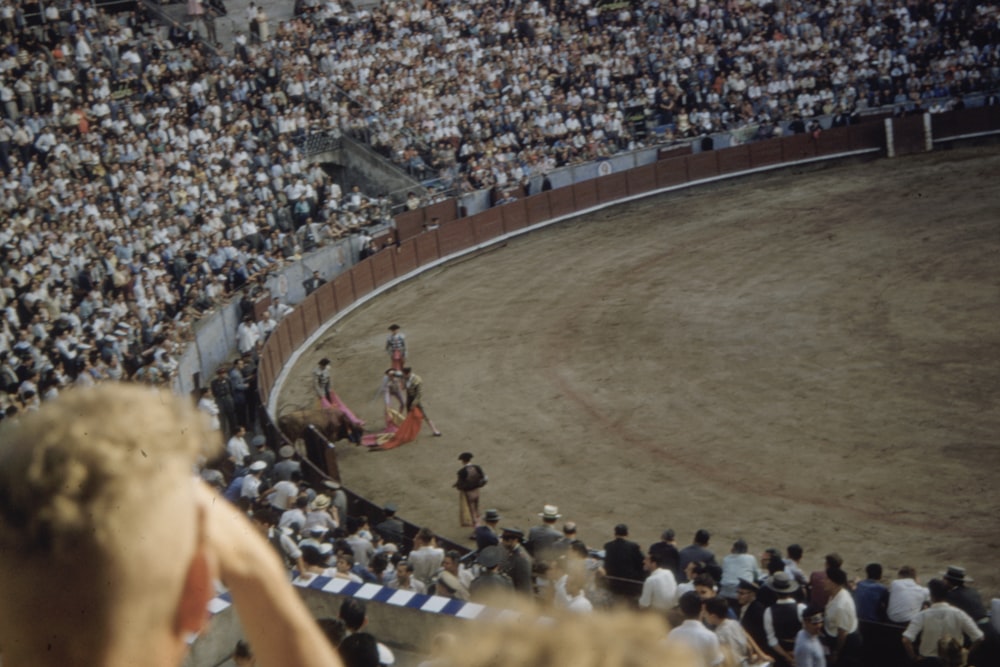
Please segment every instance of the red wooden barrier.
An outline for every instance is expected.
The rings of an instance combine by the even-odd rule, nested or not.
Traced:
[[[816,145],[814,139],[808,134],[804,133],[784,137],[779,140],[782,145],[784,161],[791,161],[810,158],[816,156]]]
[[[505,232],[509,233],[524,228],[527,224],[527,215],[524,199],[520,199],[500,207]]]
[[[686,158],[688,169],[688,178],[692,181],[715,176],[719,174],[717,152],[713,150],[691,155]]]
[[[748,144],[750,166],[754,168],[777,164],[782,161],[782,150],[780,142],[776,141],[762,141]]]
[[[403,242],[396,251],[394,261],[396,276],[402,276],[412,271],[418,267],[418,262],[416,252],[416,245],[415,240],[411,239],[410,241]]]
[[[550,190],[549,192],[549,204],[553,217],[558,217],[570,214],[577,210],[574,199],[574,192],[572,188],[566,187]]]
[[[424,208],[411,211],[405,211],[395,216],[395,221],[397,232],[401,241],[410,238],[423,231],[424,217]]]
[[[848,127],[848,144],[851,150],[859,150],[873,148],[885,149],[885,138],[884,127],[882,123],[863,123],[856,125],[852,125]]]
[[[624,198],[628,195],[628,185],[626,172],[615,172],[606,176],[598,177],[595,184],[597,193],[597,198],[599,203],[604,203],[613,201]]]
[[[685,183],[689,180],[688,175],[688,168],[687,157],[679,157],[661,161],[656,164],[657,187],[662,188]]]
[[[317,293],[315,292],[307,299],[306,303],[296,309],[302,311],[303,326],[307,337],[317,331],[324,320],[320,318],[319,311]]]
[[[349,271],[354,281],[354,299],[357,300],[373,291],[375,286],[371,265],[371,262],[363,262],[360,264],[356,265]],[[394,252],[393,248],[389,248],[382,252]]]
[[[820,132],[816,139],[816,149],[817,155],[830,155],[845,152],[850,149],[850,137],[848,128],[843,127],[841,128],[833,128]]]
[[[438,247],[440,256],[446,256],[460,251],[464,249],[475,245],[475,236],[472,227],[468,218],[445,223],[438,231]]]
[[[306,338],[306,331],[302,312],[303,308],[296,308],[286,316],[284,321],[288,322],[289,342],[290,347],[294,350],[299,348],[304,342]]]
[[[435,217],[439,218],[439,223],[443,224],[454,220],[458,218],[457,207],[457,199],[449,199],[444,201],[434,203],[425,207],[425,222],[430,223]]]
[[[397,254],[393,248],[375,254],[367,260],[371,265],[373,279],[375,287],[383,285],[393,280],[396,276],[394,260]]]
[[[344,309],[354,302],[355,298],[352,279],[349,272],[345,272],[335,278],[333,282],[335,293],[335,302],[340,310]]]
[[[745,145],[739,145],[715,151],[719,173],[724,174],[749,169],[752,165],[750,158],[750,153],[749,146]]]
[[[437,238],[438,230],[434,230],[420,235],[414,238],[416,256],[418,264],[422,266],[436,260],[440,257],[440,253],[438,249]]]
[[[925,152],[924,120],[922,116],[907,116],[909,117],[896,118],[892,120],[896,155],[902,155]]]
[[[534,195],[528,197],[524,200],[526,209],[526,217],[528,224],[536,224],[550,219],[554,216],[551,215],[549,192],[545,192]]]
[[[625,172],[627,185],[627,190],[629,195],[636,195],[651,191],[656,189],[656,163],[640,166]]]
[[[470,222],[475,237],[476,243],[481,243],[497,237],[503,234],[503,224],[501,212],[495,208],[491,208],[475,215],[470,218]]]
[[[581,211],[594,206],[598,204],[598,197],[596,188],[594,182],[587,182],[577,183],[571,186],[573,194],[576,211]]]

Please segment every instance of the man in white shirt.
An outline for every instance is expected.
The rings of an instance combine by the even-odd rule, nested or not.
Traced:
[[[861,640],[858,631],[858,621],[854,599],[847,587],[847,575],[841,568],[828,568],[826,585],[829,596],[825,611],[824,628],[831,651],[828,661],[831,667],[856,664],[860,651]]]
[[[916,572],[914,568],[905,564],[898,572],[898,578],[890,584],[887,613],[889,620],[896,623],[909,623],[916,615],[929,601],[929,593],[927,588],[919,585],[916,579]]]
[[[646,556],[644,565],[649,574],[643,583],[642,592],[638,603],[641,608],[651,608],[662,611],[666,611],[675,607],[677,595],[677,583],[673,573],[666,564],[657,559],[659,554],[651,554]]]
[[[259,490],[262,483],[261,477],[263,472],[266,468],[266,464],[262,461],[256,461],[250,465],[248,474],[245,476],[240,491],[240,497],[248,500],[254,503],[259,497]]]
[[[428,527],[422,527],[414,539],[414,548],[409,555],[409,559],[414,577],[428,588],[441,568],[444,560],[444,550],[436,546],[436,541],[433,533]]]
[[[961,640],[964,634],[971,641],[973,650],[984,638],[984,633],[969,615],[945,601],[948,593],[948,586],[943,580],[933,579],[928,584],[931,606],[917,613],[904,632],[902,640],[905,649],[910,658],[915,661],[921,658],[933,658],[938,656],[938,641],[946,636]],[[913,648],[918,636],[920,637],[918,649]]]
[[[679,644],[689,649],[694,659],[690,664],[697,667],[712,667],[722,664],[724,657],[717,636],[701,622],[702,601],[695,591],[689,591],[681,596],[679,603],[680,609],[685,619],[683,623],[670,631],[667,637],[667,644]]]
[[[238,469],[244,467],[246,460],[250,455],[249,447],[245,439],[246,430],[245,427],[239,426],[233,436],[228,440],[226,448],[230,459]]]

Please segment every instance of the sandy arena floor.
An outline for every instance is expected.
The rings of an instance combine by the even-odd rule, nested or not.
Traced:
[[[874,559],[892,575],[901,564],[914,564],[924,582],[951,564],[964,565],[984,594],[1000,594],[1000,490],[1000,194],[1000,150],[996,146],[767,176],[650,198],[536,232],[478,257],[432,271],[378,299],[334,327],[298,364],[281,397],[281,410],[311,402],[310,371],[321,355],[333,359],[334,388],[370,425],[381,423],[381,404],[374,397],[388,359],[382,351],[388,323],[399,322],[408,336],[411,364],[425,382],[426,406],[445,437],[433,439],[426,428],[416,443],[378,454],[342,442],[339,461],[346,485],[378,502],[396,501],[405,517],[459,541],[469,536],[458,524],[456,492],[451,488],[460,451],[472,451],[489,476],[482,506],[499,508],[505,525],[533,526],[544,503],[556,504],[591,546],[601,547],[617,522],[627,522],[644,548],[671,526],[684,545],[701,526],[713,532],[712,546],[721,558],[741,535],[755,552],[799,541],[806,549],[804,570],[820,569],[825,552],[840,551],[852,576]]]

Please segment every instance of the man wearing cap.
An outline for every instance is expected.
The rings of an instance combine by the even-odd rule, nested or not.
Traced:
[[[826,667],[826,659],[824,649],[820,637],[824,623],[824,616],[822,608],[811,605],[804,610],[802,621],[803,628],[797,633],[794,646],[794,655],[796,667]]]
[[[388,503],[383,508],[385,518],[374,527],[376,531],[385,542],[390,542],[398,545],[402,545],[404,540],[404,523],[395,515],[398,509],[394,503]]]
[[[261,479],[263,472],[266,468],[266,464],[262,461],[256,461],[249,466],[248,474],[244,477],[240,492],[240,498],[247,499],[253,503],[257,501],[259,497],[259,490],[262,482]]]
[[[940,579],[932,579],[928,584],[931,602],[931,606],[919,612],[908,625],[903,634],[902,641],[907,654],[913,660],[938,657],[938,641],[946,636],[961,640],[964,634],[972,643],[970,654],[978,649],[984,638],[984,632],[971,616],[948,602],[949,584]],[[914,643],[920,636],[919,646],[915,650]],[[986,663],[976,662],[977,665]]]
[[[405,335],[400,331],[401,327],[397,324],[392,324],[389,328],[390,332],[386,340],[385,349],[389,355],[391,364],[393,370],[401,371],[404,367],[406,359],[406,342]]]
[[[792,595],[799,589],[799,584],[785,571],[777,571],[768,579],[766,584],[777,596],[778,600],[764,611],[764,624],[767,637],[767,643],[775,660],[776,667],[788,667],[794,663],[794,647],[796,636],[802,627],[801,616],[806,606],[795,601]]]
[[[497,527],[501,517],[496,509],[487,509],[483,517],[483,524],[476,527],[473,533],[473,537],[476,542],[478,552],[490,546],[499,545],[499,531]]]
[[[483,570],[472,582],[469,587],[470,599],[479,602],[483,602],[495,595],[514,592],[514,587],[509,577],[500,572],[500,566],[504,563],[507,553],[504,548],[498,545],[485,547],[477,556],[477,562]]]
[[[470,452],[462,452],[458,458],[463,465],[457,472],[457,478],[453,486],[459,490],[460,496],[460,526],[476,526],[479,522],[479,503],[480,493],[479,489],[487,483],[487,477],[479,465],[471,463],[473,456]]]
[[[267,470],[273,470],[276,460],[275,453],[267,445],[267,441],[265,435],[256,435],[251,440],[251,447],[250,462],[260,460],[264,461],[267,466]]]
[[[530,528],[525,547],[530,555],[537,561],[546,561],[550,559],[552,546],[562,536],[559,530],[555,528],[554,524],[561,516],[558,511],[558,507],[553,505],[544,505],[543,512],[538,515],[544,523]]]
[[[534,595],[532,575],[532,559],[521,543],[524,536],[524,532],[516,528],[503,528],[501,535],[501,545],[507,552],[506,561],[504,571],[510,578],[516,591],[528,595]]]
[[[293,471],[301,474],[301,465],[299,461],[294,460],[295,452],[294,448],[290,445],[284,445],[279,450],[279,456],[283,459],[274,465],[274,478],[277,480],[291,480]]]

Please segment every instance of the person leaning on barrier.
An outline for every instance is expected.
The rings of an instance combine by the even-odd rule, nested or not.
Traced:
[[[21,420],[18,428],[0,431],[0,628],[4,667],[62,665],[110,666],[139,664],[168,667],[181,664],[188,650],[188,637],[206,627],[208,601],[214,596],[213,580],[218,577],[227,586],[247,637],[261,663],[324,667],[341,664],[290,584],[272,548],[240,513],[192,475],[193,464],[215,438],[191,405],[167,393],[108,384],[90,389],[68,391]]]

